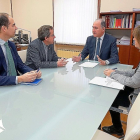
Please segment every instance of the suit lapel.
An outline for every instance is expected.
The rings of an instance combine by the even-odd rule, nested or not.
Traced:
[[[41,40],[39,47],[40,47],[40,51],[42,55],[44,61],[46,61],[46,56],[45,52],[44,45]]]
[[[101,48],[100,52],[100,56],[103,51],[105,47],[107,42],[108,42],[108,36],[105,34],[103,39]]]
[[[0,60],[6,72],[7,72],[7,66],[4,54],[2,49],[0,45]]]

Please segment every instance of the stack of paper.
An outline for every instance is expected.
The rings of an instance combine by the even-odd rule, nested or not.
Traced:
[[[108,77],[105,78],[101,77],[96,77],[92,79],[89,83],[93,84],[107,87],[112,88],[119,89],[123,89],[124,87],[125,86],[121,84],[115,80]]]
[[[135,28],[140,25],[140,21],[136,21]]]
[[[120,44],[123,45],[130,45],[130,37],[124,36],[120,39]]]
[[[140,11],[140,8],[133,8],[133,11]]]

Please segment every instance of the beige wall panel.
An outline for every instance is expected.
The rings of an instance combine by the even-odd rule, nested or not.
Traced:
[[[13,0],[13,13],[15,22],[17,26],[17,27],[26,29],[31,31],[32,40],[35,40],[33,39],[37,38],[37,31],[40,26],[45,25],[53,25],[53,15],[52,0]]]
[[[2,12],[6,13],[11,14],[11,9],[10,0],[0,0],[0,12]]]
[[[110,12],[110,10],[115,10],[128,11],[132,11],[133,8],[140,8],[140,0],[101,0],[101,8],[100,12]]]

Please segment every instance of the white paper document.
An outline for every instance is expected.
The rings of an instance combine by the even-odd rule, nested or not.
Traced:
[[[93,84],[107,87],[111,88],[120,89],[124,89],[124,85],[121,84],[115,80],[110,78],[111,77],[102,78],[104,77],[96,77],[92,79],[89,83]]]
[[[88,67],[92,68],[96,66],[97,65],[99,64],[97,63],[86,62],[78,66],[87,67]]]

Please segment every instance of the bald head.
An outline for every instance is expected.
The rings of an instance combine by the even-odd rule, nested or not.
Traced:
[[[93,30],[92,30],[94,38],[95,37],[101,37],[105,32],[105,22],[101,19],[97,19],[93,24]]]

